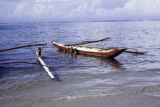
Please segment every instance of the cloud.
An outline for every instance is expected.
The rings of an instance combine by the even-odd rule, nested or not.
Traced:
[[[119,9],[116,11],[115,12],[115,13],[113,11],[114,15],[117,12],[119,17],[122,18],[135,19],[139,19],[146,20],[144,19],[148,20],[146,19],[153,20],[158,20],[160,17],[160,1],[158,0],[140,0],[142,1],[138,0],[129,0],[131,1],[127,2],[123,8]]]
[[[69,21],[90,20],[139,20],[139,19],[143,20],[147,19],[156,20],[160,19],[160,0],[1,0],[0,3],[0,20],[3,21]]]

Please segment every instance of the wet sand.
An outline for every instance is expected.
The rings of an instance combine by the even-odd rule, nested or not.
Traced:
[[[160,105],[160,98],[153,97],[144,95],[123,95],[118,96],[109,96],[99,97],[87,98],[83,98],[67,101],[63,101],[55,102],[55,104],[53,103],[55,106],[56,107],[65,107],[63,106],[68,107],[159,107]],[[49,103],[47,103],[51,106],[53,104]]]
[[[41,97],[37,98],[31,97],[17,98],[13,98],[0,100],[1,106],[2,107],[160,107],[160,97],[153,96],[142,94],[130,94],[128,95],[114,95],[100,96],[90,97],[92,96],[87,97],[81,96],[82,97],[69,96],[56,98],[52,97]]]

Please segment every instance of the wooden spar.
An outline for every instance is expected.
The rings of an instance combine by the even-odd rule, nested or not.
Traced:
[[[141,54],[142,55],[146,54],[147,52],[146,51],[141,51],[134,48],[127,48],[127,47],[118,47],[118,48],[126,48],[126,50],[124,52],[126,52],[126,53],[132,53],[132,54]],[[109,47],[109,48],[115,48],[115,47]],[[117,48],[117,47],[116,48]]]
[[[123,51],[127,53],[140,54],[146,54],[148,52],[143,51],[139,51],[135,49],[134,50],[130,50],[126,49],[128,50]]]
[[[67,44],[64,46],[70,46],[81,45],[93,43],[98,42],[104,41],[110,39],[110,37],[108,37],[103,39],[92,41],[85,41],[80,43],[72,44]]]
[[[11,48],[5,49],[1,49],[0,52],[8,51],[16,49],[29,47],[38,46],[43,46],[48,44],[30,44],[28,45],[24,45]]]
[[[17,63],[21,63],[34,64],[39,64],[37,63],[30,62],[21,60],[18,61],[12,60],[10,61],[0,62],[0,64],[4,64]]]
[[[54,76],[45,63],[42,58],[42,57],[38,54],[42,52],[37,51],[36,54],[39,61],[42,66],[50,78],[52,79],[56,78]]]
[[[146,54],[148,52],[141,51],[137,51],[129,50],[125,50],[127,51],[123,51],[127,53],[140,54]]]

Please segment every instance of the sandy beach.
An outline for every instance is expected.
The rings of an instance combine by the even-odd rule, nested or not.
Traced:
[[[159,107],[160,103],[160,97],[152,96],[141,94],[131,94],[129,95],[116,95],[98,96],[91,97],[80,96],[77,98],[74,96],[70,96],[58,98],[48,97],[50,98],[45,97],[35,98],[34,97],[30,98],[31,97],[17,98],[9,99],[1,100],[1,107],[13,107],[14,104],[14,107]]]

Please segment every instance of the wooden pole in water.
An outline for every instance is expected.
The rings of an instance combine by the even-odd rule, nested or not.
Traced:
[[[39,47],[37,52],[36,53],[38,59],[40,63],[50,78],[52,79],[56,78],[54,76],[45,63],[42,58],[42,48]]]
[[[124,52],[128,53],[139,54],[143,54],[141,55],[148,53],[144,51],[139,51],[135,49],[136,50],[127,50],[129,49],[125,50]]]

